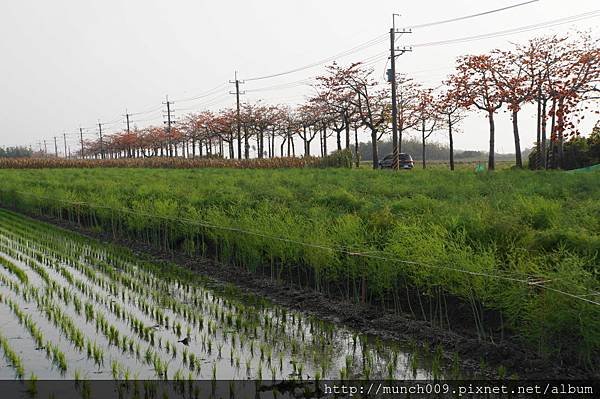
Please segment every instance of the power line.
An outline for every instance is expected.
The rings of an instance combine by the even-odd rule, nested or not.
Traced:
[[[590,12],[575,15],[558,19],[535,24],[527,25],[515,28],[483,34],[464,37],[446,40],[413,44],[412,47],[426,47],[468,42],[472,41],[504,36],[519,33],[560,25],[567,23],[579,21],[600,16],[600,10],[595,10]]]
[[[433,26],[445,24],[474,18],[491,14],[503,11],[510,9],[519,7],[540,1],[538,0],[532,0],[524,2],[504,7],[486,11],[477,13],[454,18],[416,25],[408,26],[405,28],[410,29],[415,29]]]
[[[210,103],[221,98],[224,98],[229,97],[228,92],[224,92],[218,91],[220,92],[215,92],[207,96],[201,101],[197,103],[188,104],[186,108],[187,109],[192,109],[197,108]],[[179,108],[179,110],[183,110],[185,108]]]
[[[180,99],[173,100],[180,103],[183,102],[193,101],[198,99],[202,99],[203,98],[208,97],[214,94],[227,85],[227,83],[223,83],[203,93],[196,96]]]
[[[377,44],[383,43],[387,37],[387,34],[383,34],[350,49],[318,61],[296,68],[286,71],[269,75],[247,78],[246,77],[245,81],[252,81],[266,79],[281,76],[311,68],[333,61],[337,59],[357,52]]]
[[[387,37],[387,34],[383,34],[368,41],[343,52],[334,55],[307,65],[292,69],[283,72],[262,76],[247,78],[244,80],[250,81],[266,79],[276,77],[293,73],[318,66],[337,59],[357,52],[377,44],[383,43]],[[443,20],[417,25],[407,27],[409,28],[418,28],[454,22],[499,12],[533,3],[540,0],[531,0],[525,2],[509,6],[486,11],[450,19]]]
[[[310,77],[310,78],[301,79],[296,81],[268,86],[245,90],[249,93],[252,92],[258,92],[276,90],[305,86],[310,83],[314,82],[314,78]]]
[[[132,113],[128,114],[131,116],[147,114],[154,112],[158,110],[162,110],[163,108],[161,104],[160,106],[152,108],[148,110]]]

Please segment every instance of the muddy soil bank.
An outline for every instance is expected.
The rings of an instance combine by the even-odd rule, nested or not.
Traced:
[[[407,314],[397,314],[374,307],[341,300],[337,298],[328,297],[321,293],[274,282],[257,274],[253,274],[232,266],[222,264],[206,258],[194,258],[180,254],[169,254],[139,242],[121,237],[115,240],[110,234],[96,232],[63,220],[34,215],[27,215],[34,219],[46,222],[106,243],[126,247],[141,259],[157,262],[172,262],[187,268],[211,279],[213,288],[219,289],[228,284],[232,284],[246,293],[262,296],[276,304],[317,316],[322,319],[341,325],[365,334],[406,343],[412,342],[423,348],[426,343],[430,349],[440,345],[444,348],[445,363],[451,364],[455,352],[459,355],[461,371],[465,374],[479,379],[498,378],[498,371],[501,366],[506,369],[506,377],[515,376],[522,379],[577,379],[600,378],[600,371],[587,370],[581,367],[551,359],[544,358],[514,338],[505,338],[502,343],[484,342],[458,326],[452,331],[444,330],[434,327],[426,321],[418,320]]]

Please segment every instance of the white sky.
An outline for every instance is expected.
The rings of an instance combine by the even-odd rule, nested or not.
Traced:
[[[75,146],[79,126],[87,127],[88,139],[96,133],[98,120],[115,123],[105,126],[106,134],[124,127],[122,113],[157,110],[133,117],[139,126],[162,123],[162,114],[159,108],[167,93],[174,102],[176,116],[203,109],[235,106],[235,97],[228,94],[233,85],[224,85],[210,96],[193,101],[176,101],[196,96],[227,82],[238,69],[240,79],[282,72],[312,63],[352,48],[389,31],[392,13],[402,14],[396,21],[397,28],[460,16],[518,3],[523,0],[473,1],[397,1],[324,0],[204,1],[163,0],[41,1],[3,1],[0,5],[0,109],[1,114],[0,145],[34,145],[44,139],[48,140],[48,150],[53,153],[52,137],[68,133],[70,143]],[[544,22],[600,9],[596,0],[541,0],[536,3],[480,18],[416,30],[397,41],[400,46],[488,33]],[[450,45],[417,48],[399,58],[398,67],[426,85],[434,87],[451,71],[457,55],[485,52],[494,48],[510,48],[510,42],[524,42],[532,36],[587,29],[597,36],[600,17],[585,20],[508,36]],[[251,101],[261,98],[270,103],[299,103],[312,89],[294,83],[323,72],[321,66],[276,78],[246,82],[242,87],[248,91],[244,98]],[[455,139],[457,148],[486,150],[488,146],[487,122],[482,114],[473,113]],[[509,115],[502,113],[497,120],[497,152],[512,152],[514,147]],[[521,117],[522,148],[530,147],[535,137],[533,107],[525,109]],[[384,41],[337,61],[344,64],[382,53],[389,48],[389,40]],[[372,64],[376,77],[383,80],[386,58]],[[585,134],[591,130],[595,120],[588,118],[581,129]],[[254,92],[250,90],[271,86],[276,89]],[[445,136],[440,133],[431,139],[444,142]]]

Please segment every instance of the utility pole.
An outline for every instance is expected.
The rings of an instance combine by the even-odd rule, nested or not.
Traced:
[[[238,159],[242,159],[241,131],[241,127],[240,104],[240,94],[245,94],[245,92],[240,93],[239,86],[240,83],[244,83],[243,81],[239,81],[237,77],[237,71],[235,71],[235,77],[234,81],[229,82],[235,84],[235,92],[229,92],[236,95],[237,115],[236,117],[237,121],[237,131],[238,153]]]
[[[397,31],[395,27],[395,16],[399,16],[399,14],[392,14],[393,23],[390,32],[390,70],[388,70],[388,80],[391,84],[392,116],[392,130],[393,152],[393,157],[394,157],[392,166],[394,170],[399,170],[399,157],[398,134],[398,123],[397,104],[396,93],[397,89],[396,84],[396,70],[395,63],[396,57],[403,54],[408,51],[412,51],[412,48],[404,48],[400,49],[395,47],[395,33],[411,33],[411,30],[407,30]],[[399,54],[395,54],[397,50]]]
[[[55,153],[55,157],[58,158],[57,142],[57,138],[58,137],[54,136]]]
[[[130,113],[129,115],[127,108],[126,110],[126,114],[124,115],[126,118],[126,124],[127,134],[129,137],[130,133]]]
[[[165,104],[167,108],[167,119],[166,123],[167,127],[168,147],[168,152],[170,157],[174,156],[173,155],[172,141],[171,134],[171,127],[172,123],[171,116],[171,106],[173,103],[169,101],[168,96],[167,94],[166,96],[166,100]]]
[[[79,130],[80,130],[80,134],[81,152],[81,157],[83,160],[84,156],[84,151],[83,134],[83,128],[80,127]]]
[[[64,148],[64,155],[66,159],[68,157],[67,150],[66,133],[64,132],[63,131]]]
[[[103,141],[102,130],[102,123],[98,122],[99,129],[100,145],[101,159],[103,159],[105,158],[104,153]]]
[[[127,131],[128,135],[130,132],[130,115],[127,110],[126,108],[126,113],[125,115],[126,119]]]
[[[47,143],[45,139],[44,142],[44,154],[47,155]]]

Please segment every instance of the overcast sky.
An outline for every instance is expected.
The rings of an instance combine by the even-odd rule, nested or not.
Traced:
[[[163,0],[41,1],[3,1],[0,5],[0,107],[2,118],[0,145],[36,145],[38,141],[67,133],[74,146],[79,126],[86,127],[89,139],[96,133],[98,119],[109,123],[105,127],[107,133],[124,128],[122,114],[150,111],[133,117],[139,127],[162,123],[161,103],[167,93],[174,102],[176,117],[197,110],[234,106],[235,97],[228,94],[233,85],[226,84],[237,69],[241,80],[288,71],[343,52],[389,32],[392,12],[401,14],[396,23],[398,28],[470,14],[518,3],[525,0],[507,0],[490,2],[462,0],[446,1],[423,0],[411,2],[395,0],[369,1],[360,0],[294,1],[290,0],[202,1]],[[500,31],[559,19],[600,9],[597,0],[541,0],[533,4],[465,21],[418,29],[398,39],[398,45],[412,45]],[[464,43],[419,47],[399,58],[398,69],[433,88],[451,71],[457,56],[513,46],[510,42],[523,42],[534,36],[588,29],[596,36],[599,17],[590,18],[532,31]],[[271,79],[248,81],[242,87],[249,92],[243,98],[252,102],[260,98],[270,103],[298,103],[313,90],[302,83],[324,70],[319,66]],[[483,115],[474,113],[463,125],[463,132],[456,137],[456,148],[485,150],[488,146],[487,123]],[[339,58],[338,63],[369,60],[377,78],[384,80],[385,56],[377,57],[388,49],[389,41],[383,40],[358,52]],[[497,148],[498,152],[512,152],[514,147],[508,113],[498,117]],[[521,118],[523,148],[531,146],[535,137],[533,110],[527,108]],[[590,131],[595,121],[587,120],[581,131]],[[214,88],[210,95],[194,100],[183,101],[203,94]],[[440,133],[431,140],[445,141],[444,135]]]

